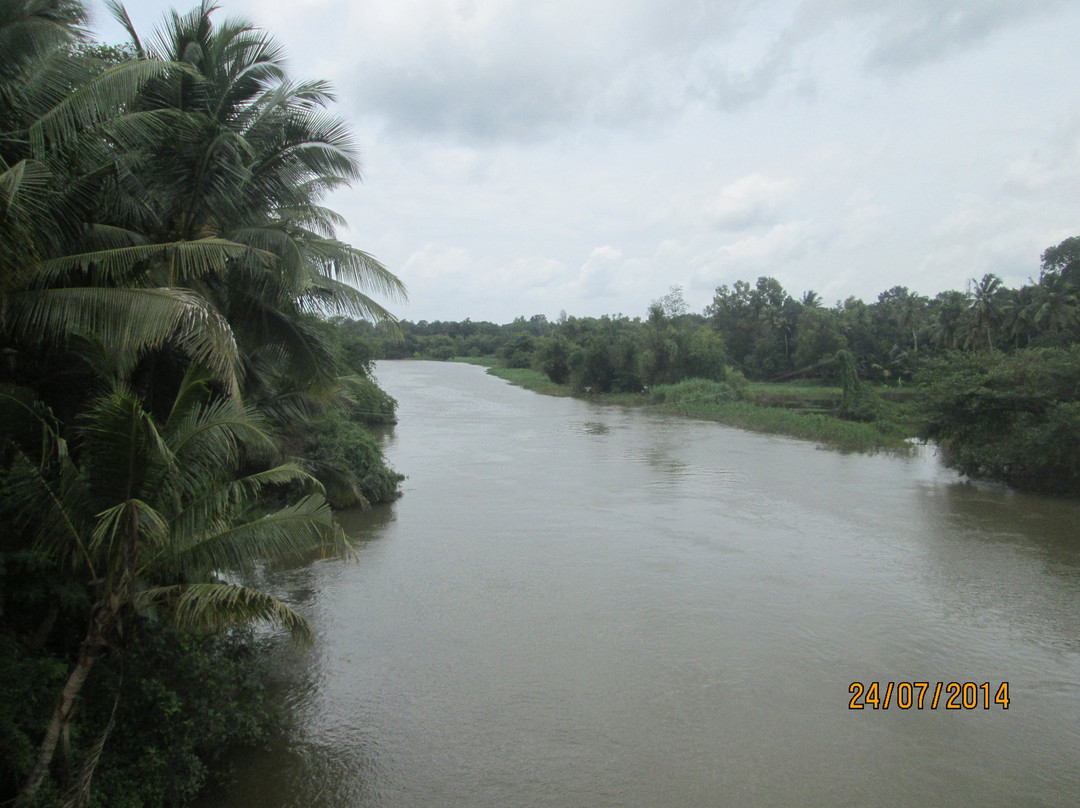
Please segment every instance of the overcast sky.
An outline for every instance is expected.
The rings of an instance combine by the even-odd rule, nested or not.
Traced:
[[[896,284],[930,296],[995,271],[1011,287],[1037,276],[1042,250],[1080,232],[1080,7],[1076,0],[320,0],[222,0],[217,19],[240,16],[267,30],[286,45],[293,77],[331,79],[338,92],[336,112],[351,121],[365,163],[364,181],[329,201],[350,221],[345,239],[375,255],[408,285],[410,301],[390,306],[402,319],[509,321],[519,315],[645,315],[648,304],[679,283],[692,310],[702,311],[718,285],[774,275],[795,298],[813,288],[829,305],[852,294],[869,302]],[[129,0],[128,10],[143,37],[171,7],[186,12],[193,3]],[[97,38],[111,42],[124,39],[99,0],[91,0]]]

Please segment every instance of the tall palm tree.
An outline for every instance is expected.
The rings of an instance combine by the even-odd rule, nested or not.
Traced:
[[[250,247],[214,239],[154,245],[96,219],[94,208],[122,172],[123,150],[109,144],[127,127],[125,111],[146,83],[177,67],[162,63],[136,62],[107,66],[72,50],[81,37],[82,6],[68,0],[16,0],[0,8],[0,198],[0,339],[12,356],[44,339],[59,343],[74,334],[94,334],[134,359],[169,342],[218,372],[225,386],[236,389],[237,349],[228,323],[193,291],[154,284],[145,270],[163,261],[181,264],[192,276],[223,270],[229,261],[251,253]]]
[[[360,178],[359,156],[343,121],[325,111],[332,96],[325,82],[292,82],[285,75],[281,48],[268,36],[243,20],[229,19],[217,26],[211,18],[216,7],[206,1],[184,15],[175,14],[147,45],[137,34],[119,3],[111,3],[115,16],[129,28],[133,46],[148,58],[187,64],[190,72],[177,71],[148,84],[139,98],[138,109],[173,115],[170,135],[146,150],[147,161],[138,171],[140,190],[154,200],[153,214],[131,224],[152,241],[212,236],[250,248],[250,255],[231,260],[224,271],[191,276],[171,271],[167,281],[192,288],[228,321],[239,345],[245,398],[273,416],[276,427],[286,438],[310,431],[309,423],[342,395],[333,353],[311,315],[334,314],[394,323],[394,317],[368,294],[403,300],[405,287],[372,256],[336,238],[342,218],[320,204],[327,192]],[[319,478],[330,485],[330,471],[319,466]],[[256,260],[260,255],[272,255],[272,261]]]
[[[335,238],[341,218],[318,204],[327,192],[359,178],[359,160],[344,122],[324,110],[332,97],[325,82],[294,83],[285,77],[281,47],[244,20],[228,20],[216,27],[210,18],[216,7],[206,0],[186,15],[175,14],[149,46],[133,30],[121,5],[112,2],[114,12],[129,28],[134,44],[150,59],[184,62],[191,72],[174,72],[145,87],[138,104],[142,110],[170,113],[173,126],[148,150],[139,174],[140,189],[152,202],[131,226],[155,242],[214,236],[275,256],[272,263],[248,259],[232,260],[227,271],[196,279],[173,273],[170,281],[195,287],[227,318],[248,350],[269,349],[292,362],[292,374],[325,370],[316,335],[296,323],[302,313],[330,313],[392,321],[392,315],[365,292],[403,298],[404,285],[371,256]]]
[[[1012,337],[1014,347],[1019,349],[1021,337],[1029,341],[1032,335],[1036,331],[1035,318],[1037,310],[1037,303],[1034,286],[1026,285],[1014,290],[1004,290],[1000,295],[1001,328],[1003,334],[1007,334]]]
[[[924,297],[913,293],[906,293],[898,302],[898,325],[903,332],[910,332],[913,342],[913,349],[917,354],[919,347],[918,334],[924,322],[928,300]]]
[[[1004,288],[1001,279],[993,273],[987,273],[979,282],[974,282],[970,300],[971,329],[967,341],[968,346],[979,344],[984,337],[987,350],[993,350],[993,330],[999,323],[1001,315],[999,294]]]

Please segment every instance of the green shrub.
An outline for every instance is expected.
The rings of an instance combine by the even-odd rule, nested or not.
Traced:
[[[143,623],[137,637],[125,650],[122,670],[109,656],[102,660],[85,694],[86,716],[74,741],[83,752],[92,746],[109,719],[117,687],[120,695],[114,726],[107,738],[95,776],[89,804],[93,808],[146,808],[184,805],[191,801],[232,750],[264,744],[272,731],[284,722],[268,680],[270,647],[267,640],[258,641],[249,630],[223,635],[184,631]]]
[[[1009,355],[993,352],[960,355],[928,364],[921,378],[929,390],[923,405],[927,437],[937,440],[947,463],[966,475],[993,478],[1025,490],[1080,495],[1080,344],[1066,349],[1028,349]]]
[[[699,378],[693,378],[669,385],[659,385],[649,390],[649,402],[653,404],[667,404],[676,407],[696,406],[704,404],[736,401],[740,399],[739,391],[730,383]]]
[[[257,640],[250,630],[217,635],[178,630],[140,618],[128,624],[122,666],[116,656],[104,655],[91,671],[70,734],[70,760],[65,764],[61,754],[53,768],[54,776],[77,775],[88,752],[99,742],[116,706],[115,722],[105,739],[87,804],[93,808],[151,808],[187,805],[236,748],[262,745],[285,721],[272,693],[269,640]],[[0,634],[0,800],[12,797],[33,764],[41,732],[66,673],[65,661],[47,652],[35,656],[11,635]],[[58,805],[67,784],[49,779],[38,794],[34,805]]]
[[[344,384],[351,400],[347,407],[348,419],[367,424],[396,424],[396,415],[397,401],[378,386],[372,379],[363,376],[349,377]]]
[[[497,350],[496,354],[506,367],[513,368],[530,368],[533,363],[533,355],[535,344],[535,338],[526,333],[517,333],[509,341]]]
[[[389,501],[397,497],[398,487],[404,476],[388,467],[378,442],[362,425],[349,420],[339,412],[331,412],[309,432],[301,452],[302,456],[313,464],[313,472],[327,488],[327,498],[333,507],[348,507],[365,502],[375,504]]]
[[[543,373],[555,384],[565,384],[569,381],[570,371],[569,358],[575,346],[559,334],[551,337],[537,339],[533,357],[533,365],[535,369]]]

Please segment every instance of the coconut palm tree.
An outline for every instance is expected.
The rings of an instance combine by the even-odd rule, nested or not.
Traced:
[[[1036,298],[1034,309],[1033,323],[1039,331],[1058,331],[1068,329],[1077,323],[1079,305],[1077,292],[1060,272],[1044,271],[1036,288]]]
[[[992,331],[1000,322],[1001,314],[999,294],[1004,288],[1001,279],[993,273],[988,273],[978,282],[973,281],[974,285],[970,299],[971,326],[966,343],[969,347],[981,343],[985,336],[985,346],[990,350],[994,348]]]
[[[1034,319],[1037,308],[1035,296],[1036,286],[1025,285],[1017,289],[1008,289],[1000,293],[1001,330],[1002,334],[1006,334],[1012,338],[1014,348],[1020,348],[1021,337],[1029,341],[1036,329]]]
[[[344,122],[324,110],[332,97],[325,82],[293,83],[285,77],[281,48],[268,36],[242,20],[228,20],[216,27],[210,18],[216,7],[205,1],[186,15],[175,14],[150,45],[143,45],[119,3],[111,4],[116,16],[129,27],[134,45],[150,59],[186,63],[191,72],[175,72],[146,86],[139,100],[140,109],[170,113],[173,125],[167,135],[154,142],[138,175],[140,189],[152,202],[132,227],[155,243],[212,236],[252,247],[252,257],[232,261],[227,271],[196,279],[173,273],[171,282],[192,286],[216,305],[250,349],[271,347],[284,357],[299,357],[291,372],[319,370],[317,337],[296,324],[302,313],[332,313],[392,322],[392,315],[365,292],[400,298],[405,294],[403,284],[371,256],[335,238],[342,219],[319,204],[327,192],[359,178],[359,160]],[[257,254],[273,254],[273,263],[250,259]]]
[[[116,134],[126,127],[124,111],[148,81],[178,67],[164,63],[134,62],[109,66],[73,50],[81,35],[82,7],[66,0],[19,0],[0,8],[0,143],[0,338],[16,365],[21,351],[44,340],[60,343],[74,334],[95,334],[131,361],[170,342],[194,360],[216,369],[226,387],[237,388],[237,349],[228,323],[193,291],[154,283],[146,270],[157,263],[179,264],[193,277],[224,269],[229,261],[252,254],[251,247],[218,239],[152,244],[94,217],[99,200],[109,194],[124,166],[123,150],[115,148]]]
[[[80,650],[51,716],[34,765],[18,797],[17,804],[30,803],[47,774],[58,740],[69,722],[81,689],[97,658],[105,652],[122,653],[123,624],[136,612],[153,608],[168,613],[178,625],[221,627],[259,619],[275,620],[297,635],[306,636],[309,629],[301,616],[269,594],[217,578],[218,571],[235,570],[252,561],[293,556],[317,546],[344,546],[317,482],[295,465],[283,465],[240,476],[234,470],[274,451],[276,444],[263,421],[232,398],[212,395],[209,373],[191,369],[165,420],[159,421],[145,409],[138,395],[117,383],[93,400],[66,441],[31,402],[32,393],[7,386],[0,390],[0,412],[8,413],[5,424],[36,416],[39,434],[19,433],[0,503],[5,522],[25,537],[29,545],[89,580],[94,599]],[[294,502],[259,516],[268,486],[304,486],[309,493]],[[51,447],[42,455],[31,455],[28,445],[37,442]]]

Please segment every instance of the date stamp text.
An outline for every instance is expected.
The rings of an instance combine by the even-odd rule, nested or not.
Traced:
[[[995,707],[1009,709],[1009,683],[1004,681],[999,684],[968,682],[935,682],[852,682],[847,690],[851,695],[848,706],[851,710],[896,708],[901,710],[918,709],[974,710],[979,709],[989,710]]]

